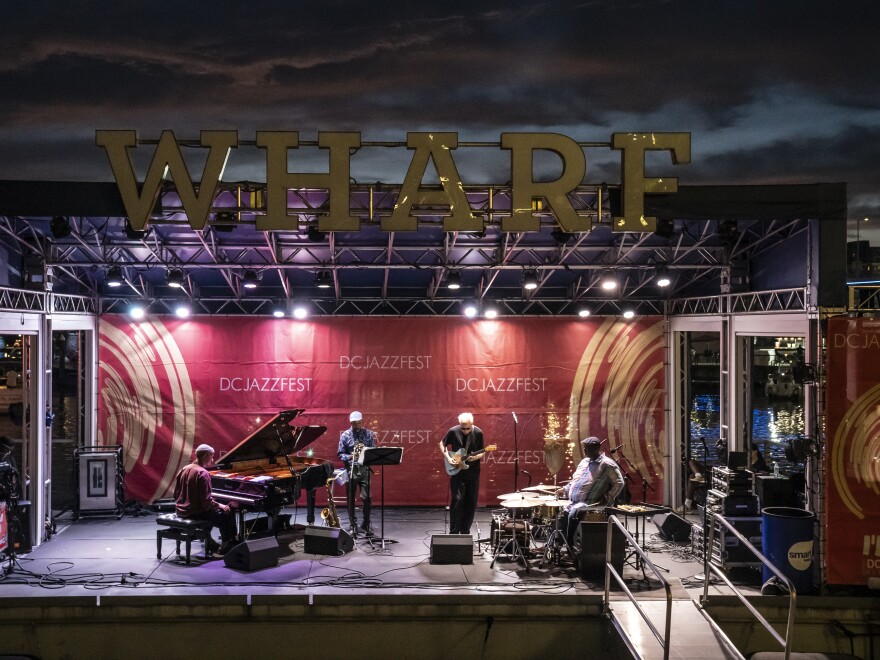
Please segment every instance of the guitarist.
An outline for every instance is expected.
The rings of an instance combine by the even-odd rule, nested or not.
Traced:
[[[473,413],[465,412],[458,416],[458,425],[449,429],[439,446],[445,460],[452,465],[466,465],[468,469],[462,469],[450,477],[451,500],[450,507],[450,534],[469,534],[477,505],[480,475],[480,467],[484,445],[483,431],[473,424]],[[460,450],[464,450],[463,454],[457,454]]]

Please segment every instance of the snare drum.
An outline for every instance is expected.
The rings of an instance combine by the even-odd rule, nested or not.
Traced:
[[[537,520],[539,520],[541,524],[550,526],[554,525],[560,514],[566,505],[571,502],[567,500],[550,500],[543,502],[538,509],[536,515]]]

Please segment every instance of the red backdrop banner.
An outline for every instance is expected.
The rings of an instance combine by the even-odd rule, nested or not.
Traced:
[[[604,449],[624,445],[627,458],[652,482],[648,500],[659,503],[663,492],[663,456],[667,453],[664,423],[664,324],[658,317],[622,322],[612,319],[581,320],[527,319],[473,321],[456,318],[329,318],[302,322],[244,318],[131,321],[121,316],[104,316],[100,326],[99,437],[101,444],[124,445],[127,496],[146,502],[169,496],[176,471],[190,460],[195,446],[207,441],[221,456],[281,409],[303,408],[302,423],[324,425],[329,430],[304,451],[334,461],[340,433],[347,428],[349,411],[362,410],[366,426],[376,432],[380,445],[404,447],[403,464],[385,469],[385,498],[388,505],[444,505],[448,499],[448,481],[437,445],[460,412],[471,411],[487,442],[499,447],[484,459],[479,505],[491,505],[499,494],[514,491],[515,456],[519,456],[518,488],[554,480],[544,454],[549,449],[550,465],[562,463],[557,478],[567,480],[581,455],[577,440],[591,434],[608,441]],[[641,484],[633,484],[632,493],[640,499]],[[622,461],[625,471],[636,472]]]
[[[867,584],[869,578],[880,578],[880,431],[880,321],[860,318],[850,319],[841,317],[829,319],[827,350],[827,403],[825,464],[827,479],[827,514],[825,518],[826,576],[828,584]]]

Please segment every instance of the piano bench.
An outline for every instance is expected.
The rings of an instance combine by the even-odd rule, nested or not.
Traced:
[[[178,517],[176,513],[166,513],[157,517],[156,522],[160,527],[157,531],[157,559],[162,559],[162,539],[172,539],[176,541],[176,555],[181,556],[181,542],[185,542],[185,558],[186,564],[190,564],[191,556],[191,545],[194,540],[201,540],[204,544],[205,555],[207,559],[207,549],[211,530],[213,526],[212,522],[201,520],[192,520]]]

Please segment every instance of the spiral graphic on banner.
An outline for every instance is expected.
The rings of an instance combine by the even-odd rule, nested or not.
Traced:
[[[661,497],[666,441],[663,419],[664,401],[664,322],[659,320],[650,324],[623,323],[612,319],[605,319],[585,348],[573,382],[569,414],[575,422],[572,428],[571,442],[593,435],[607,440],[609,448],[623,445],[626,456]]]
[[[831,468],[832,480],[844,504],[851,513],[860,519],[865,518],[865,510],[853,492],[852,481],[871,490],[874,496],[880,494],[880,462],[877,457],[880,456],[880,384],[874,386],[857,399],[844,415],[835,435],[831,458]],[[853,473],[847,474],[848,468]]]
[[[103,319],[100,325],[101,413],[105,420],[106,436],[99,430],[99,444],[123,446],[126,474],[138,464],[146,466],[155,474],[157,486],[153,494],[139,493],[140,497],[150,502],[169,493],[177,471],[190,460],[194,445],[195,405],[193,389],[184,359],[176,342],[166,326],[160,321],[145,322],[119,327]],[[170,435],[170,443],[163,437],[160,442],[156,437],[161,431],[163,436]]]

